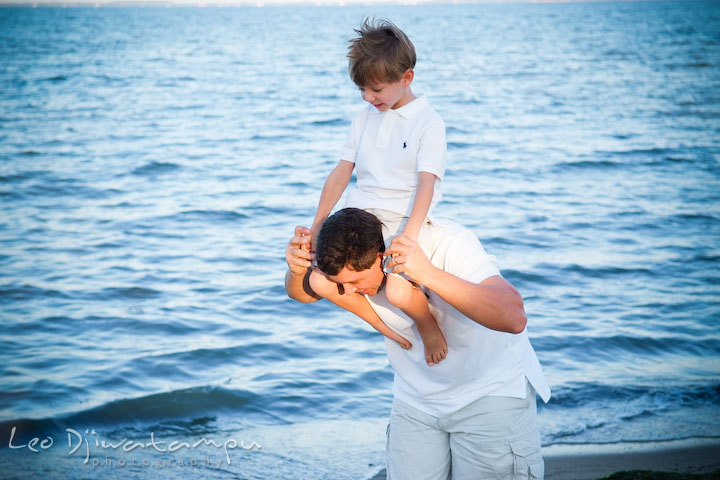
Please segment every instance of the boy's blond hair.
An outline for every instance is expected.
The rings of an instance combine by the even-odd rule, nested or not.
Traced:
[[[359,36],[351,40],[348,55],[350,77],[355,84],[362,88],[379,83],[392,83],[400,80],[407,69],[413,69],[416,62],[416,53],[413,44],[405,34],[390,21],[383,19],[377,20],[373,18],[365,20],[361,28],[354,30]]]

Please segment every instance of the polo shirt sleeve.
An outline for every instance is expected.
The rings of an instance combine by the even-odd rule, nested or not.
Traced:
[[[349,138],[341,150],[340,160],[348,161],[354,163],[356,162],[358,147],[359,149],[359,141],[362,137],[362,130],[367,122],[366,118],[367,112],[367,108],[358,113],[354,118],[351,125]]]
[[[429,124],[424,130],[420,138],[417,159],[417,172],[423,171],[434,174],[439,180],[443,179],[445,169],[446,149],[446,130],[444,122],[438,120]]]

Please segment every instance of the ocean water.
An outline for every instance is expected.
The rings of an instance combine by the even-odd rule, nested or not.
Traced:
[[[472,228],[525,299],[530,336],[554,392],[551,402],[538,408],[544,446],[720,438],[720,3],[679,2],[230,8],[0,8],[0,475],[4,478],[144,478],[367,479],[383,468],[385,427],[390,408],[392,378],[381,336],[351,315],[323,302],[304,306],[288,299],[283,291],[284,249],[295,225],[309,224],[326,174],[336,162],[353,114],[364,105],[346,73],[346,43],[366,15],[388,16],[409,34],[419,54],[414,91],[426,93],[448,126],[448,160],[443,201],[435,212]]]

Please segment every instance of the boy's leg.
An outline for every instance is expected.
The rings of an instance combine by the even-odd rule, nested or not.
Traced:
[[[383,335],[401,345],[403,348],[408,349],[412,347],[412,343],[398,334],[387,326],[377,314],[365,297],[360,294],[356,293],[349,295],[340,294],[338,288],[337,284],[329,280],[323,275],[315,270],[313,270],[310,275],[309,282],[312,289],[315,293],[358,316],[364,320]]]
[[[387,480],[449,480],[452,459],[450,451],[449,434],[439,427],[440,420],[413,407],[399,400],[395,399],[393,403],[392,411],[387,433]]]
[[[414,320],[418,327],[419,332],[423,340],[427,364],[432,366],[445,358],[447,353],[447,344],[443,334],[428,307],[427,299],[421,289],[415,287],[406,279],[399,275],[387,275],[386,287],[386,296],[391,304],[403,310],[404,313]]]

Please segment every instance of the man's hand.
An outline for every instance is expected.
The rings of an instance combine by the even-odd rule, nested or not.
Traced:
[[[418,244],[405,235],[398,235],[392,242],[386,253],[393,256],[388,265],[394,273],[403,273],[417,283],[426,287],[470,319],[490,329],[517,334],[524,330],[527,320],[524,310],[522,298],[518,291],[500,275],[493,275],[476,284],[462,279],[435,267],[431,264]]]
[[[391,243],[390,247],[386,250],[385,254],[391,256],[391,259],[387,266],[394,273],[403,273],[409,277],[418,284],[425,285],[427,280],[431,278],[436,269],[430,262],[416,241],[403,234],[394,238]]]
[[[295,226],[295,234],[291,239],[286,250],[286,261],[292,274],[297,275],[304,275],[312,264],[312,256],[310,252],[310,239],[311,231],[309,228],[301,226]]]

